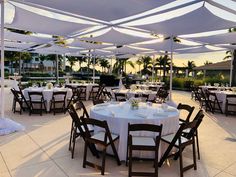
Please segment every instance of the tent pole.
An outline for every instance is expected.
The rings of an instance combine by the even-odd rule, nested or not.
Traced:
[[[5,108],[4,109],[5,102],[4,104],[5,99],[4,90],[4,76],[5,78],[4,73],[5,75],[4,70],[5,66],[4,65],[4,9],[5,11],[4,6],[5,3],[4,0],[2,0],[1,3],[1,40],[2,38],[1,43],[1,118],[4,118],[5,114],[4,110]]]
[[[59,70],[58,65],[58,54],[56,54],[56,83],[59,84],[59,71],[58,68]]]
[[[233,52],[234,52],[232,49],[232,56],[231,60],[230,73],[230,87],[232,87],[233,71],[233,67],[234,57]]]
[[[19,66],[19,75],[21,75],[21,65],[22,61],[21,60],[21,51],[20,53]]]
[[[172,101],[172,83],[173,75],[172,77],[173,67],[173,36],[171,36],[171,56],[170,71],[170,87],[169,100]]]
[[[152,66],[152,82],[154,82],[154,63],[155,55],[153,55]]]
[[[93,61],[93,85],[95,82],[95,56],[94,54]],[[94,51],[95,53],[95,50]]]

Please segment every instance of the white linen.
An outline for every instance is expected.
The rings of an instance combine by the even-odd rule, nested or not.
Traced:
[[[126,94],[127,98],[135,97],[133,96],[136,94],[148,94],[149,96],[149,98],[147,99],[151,100],[155,99],[157,92],[149,90],[140,90],[140,89],[132,91],[129,89],[122,89],[120,90],[113,90],[114,93],[122,93]]]
[[[93,106],[90,111],[91,118],[102,120],[106,120],[109,126],[111,133],[116,134],[120,136],[119,142],[117,150],[119,156],[121,160],[125,160],[126,158],[127,139],[128,127],[128,123],[134,124],[135,123],[141,123],[154,124],[158,125],[163,124],[162,135],[167,135],[175,132],[178,130],[179,120],[179,111],[175,108],[169,108],[165,111],[161,110],[160,104],[154,104],[151,106],[147,106],[146,103],[140,103],[139,110],[131,110],[129,102],[124,102],[126,103],[112,104],[112,103],[103,107],[104,106]],[[151,134],[147,132],[139,132],[138,136],[153,136],[156,134]],[[147,156],[149,157],[153,155],[152,153],[143,153],[137,152],[136,156]],[[95,129],[95,132],[100,131],[97,129]],[[160,150],[160,154],[164,151]],[[96,108],[99,107],[99,109]]]
[[[221,101],[222,101],[221,107],[223,112],[225,112],[226,106],[226,96],[228,95],[232,95],[230,94],[236,95],[236,93],[231,91],[210,91],[213,92],[216,94],[218,100]]]
[[[66,84],[73,87],[82,86],[86,86],[86,100],[88,100],[90,92],[91,92],[93,86],[98,86],[98,84],[87,83],[81,84],[83,83],[73,83],[69,84]]]
[[[70,98],[71,98],[72,94],[72,90],[68,88],[58,88],[48,89],[41,87],[37,88],[33,87],[30,87],[25,89],[24,88],[23,93],[26,99],[30,99],[29,98],[28,92],[31,91],[35,91],[44,93],[43,94],[43,96],[46,101],[46,105],[47,111],[50,111],[50,103],[52,99],[53,92],[58,91],[67,91],[66,100]]]

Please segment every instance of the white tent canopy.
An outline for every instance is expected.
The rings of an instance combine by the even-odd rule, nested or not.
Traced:
[[[69,53],[78,52],[80,49],[65,47],[56,45],[52,45],[54,46],[40,48],[35,50],[36,51],[31,51],[35,53],[48,54],[62,54]]]
[[[126,46],[118,47],[119,48],[115,47],[108,48],[105,50],[108,50],[112,52],[114,53],[112,54],[138,54],[142,52],[149,51],[149,49],[140,48],[124,45]]]
[[[38,43],[38,44],[47,43],[53,40],[53,38],[48,38],[35,36],[29,35],[21,34],[14,32],[9,31],[5,31],[5,35],[4,38],[8,40],[15,41],[27,42],[31,42]]]
[[[163,34],[167,36],[171,36],[172,35],[174,36],[184,34],[200,33],[201,32],[211,31],[225,29],[229,28],[234,27],[236,26],[236,20],[235,22],[223,19],[215,15],[206,8],[206,5],[199,8],[198,9],[186,14],[179,17],[173,18],[172,19],[157,23],[153,23],[149,24],[135,26],[143,29],[148,30],[159,34]]]
[[[212,52],[225,51],[226,49],[221,48],[217,48],[213,49],[214,47],[213,48],[205,46],[206,45],[201,45],[203,46],[198,46],[190,48],[182,49],[177,49],[176,52],[178,52],[180,54],[184,54],[199,53],[203,53]]]
[[[11,48],[15,49],[14,48],[21,50],[27,49],[35,45],[34,43],[26,43],[12,42],[5,41],[4,44],[4,46],[10,49]]]
[[[72,34],[81,30],[84,30],[93,25],[89,24],[83,24],[65,21],[60,20],[37,14],[22,8],[16,6],[15,9],[15,16],[12,24],[6,24],[6,27],[17,29],[30,31],[33,32],[45,34],[56,35],[66,36],[70,34]]]
[[[110,21],[119,19],[127,17],[141,13],[155,8],[174,1],[175,0],[119,0],[100,0],[96,1],[92,0],[59,0],[55,1],[41,0],[24,0],[24,2],[28,2],[52,8],[71,13],[101,20],[106,21]]]
[[[157,51],[166,51],[171,52],[171,43],[172,43],[171,39],[167,39],[169,40],[162,40],[164,41],[159,40],[155,40],[148,42],[150,43],[136,44],[135,46],[141,47],[154,50]],[[180,43],[174,42],[173,43],[173,50],[181,48],[183,48],[187,47],[187,46]]]
[[[203,37],[199,37],[191,38],[191,40],[197,41],[208,44],[225,44],[236,43],[236,32],[230,32],[232,33],[228,33],[217,35],[215,35]],[[189,37],[188,39],[190,39]]]
[[[69,44],[70,46],[83,48],[84,49],[89,49],[87,50],[94,49],[100,49],[105,48],[110,46],[112,45],[107,44],[97,43],[89,42],[77,39],[76,39],[71,43]]]
[[[83,51],[79,52],[82,54],[91,54],[93,56],[109,56],[113,54],[113,53],[109,51],[96,49],[97,50]]]
[[[81,38],[84,40],[91,41],[99,42],[110,43],[111,43],[115,45],[121,45],[130,44],[134,43],[141,42],[153,39],[150,34],[150,38],[138,36],[132,35],[127,34],[120,31],[119,28],[110,28],[109,31],[101,35],[94,37]]]

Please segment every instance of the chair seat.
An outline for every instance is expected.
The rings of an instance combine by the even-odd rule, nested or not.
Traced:
[[[154,146],[156,145],[153,137],[145,137],[139,136],[141,137],[137,136],[132,136],[132,145],[137,146]]]
[[[101,141],[104,141],[105,133],[106,132],[101,132],[103,131],[99,132],[93,135],[91,138],[94,139]],[[112,140],[114,140],[118,138],[120,136],[111,133]],[[108,138],[106,143],[110,143],[109,142]]]
[[[94,127],[91,125],[87,125],[88,129],[90,132],[94,131]],[[81,126],[82,129],[85,133],[85,130],[84,126]],[[80,133],[79,129],[77,128],[76,132],[79,133]]]
[[[161,139],[165,141],[170,143],[173,139],[175,135],[176,134],[170,134],[168,135],[162,136],[162,138]],[[187,138],[183,137],[181,137],[181,143],[185,143],[189,141]],[[178,139],[175,143],[176,146],[179,146],[179,142]]]

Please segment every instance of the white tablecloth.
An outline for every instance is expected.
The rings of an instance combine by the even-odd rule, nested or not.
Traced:
[[[91,91],[93,86],[98,86],[98,84],[86,83],[85,84],[79,83],[72,83],[70,84],[66,84],[73,87],[82,86],[86,86],[86,100],[88,100],[90,92]]]
[[[216,93],[217,99],[220,101],[222,101],[222,103],[221,107],[223,112],[225,112],[226,104],[226,96],[228,95],[232,95],[230,94],[236,95],[236,93],[231,91],[210,91]]]
[[[109,104],[105,103],[103,106],[99,105],[93,106],[90,111],[90,117],[101,120],[106,120],[108,123],[111,132],[120,136],[119,143],[117,147],[118,154],[121,160],[125,160],[126,158],[127,139],[128,127],[128,123],[134,124],[135,123],[141,123],[154,124],[158,125],[163,124],[162,136],[173,133],[178,130],[179,122],[179,112],[176,108],[168,107],[168,111],[164,112],[158,104],[154,104],[151,106],[146,106],[146,103],[142,103],[138,110],[131,110],[129,103],[125,102],[126,103],[113,104]],[[137,152],[136,156],[143,157],[149,157],[154,155],[153,153],[141,152]],[[149,134],[146,132],[142,132],[142,136],[154,136],[154,134]],[[160,153],[161,155],[164,149],[160,147]],[[95,130],[95,132],[99,130]],[[159,156],[160,159],[160,154]]]
[[[72,90],[68,88],[58,88],[48,89],[41,87],[37,88],[32,87],[28,88],[27,88],[23,90],[23,93],[26,99],[30,99],[29,98],[28,92],[31,91],[35,91],[44,93],[43,94],[43,96],[46,101],[46,105],[47,111],[50,111],[50,102],[52,98],[53,92],[58,91],[67,91],[66,99],[67,99],[71,98],[72,94]]]
[[[135,97],[133,96],[136,94],[148,94],[149,96],[149,98],[147,99],[152,100],[156,98],[156,96],[157,92],[149,90],[140,90],[140,89],[133,91],[129,89],[122,89],[120,90],[115,90],[112,92],[117,93],[122,93],[126,94],[127,98]]]

